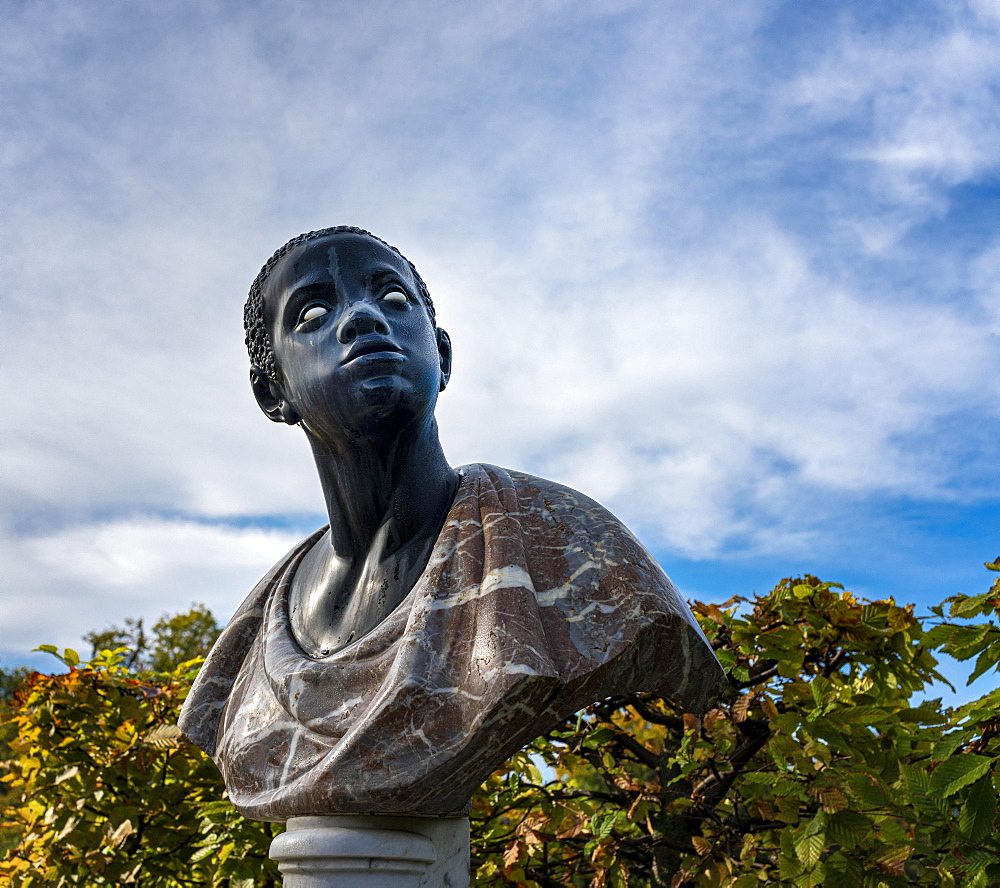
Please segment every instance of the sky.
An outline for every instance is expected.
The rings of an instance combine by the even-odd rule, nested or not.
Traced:
[[[325,516],[304,433],[267,422],[250,395],[241,310],[250,283],[272,251],[299,232],[340,224],[363,226],[395,245],[420,269],[456,350],[452,382],[438,403],[441,437],[450,463],[489,462],[558,480],[599,499],[639,535],[687,597],[715,601],[767,590],[783,577],[811,573],[870,597],[917,603],[919,613],[954,592],[981,593],[992,580],[982,564],[1000,555],[1000,8],[995,0],[884,2],[586,2],[417,2],[6,0],[0,43],[1,368],[10,399],[0,440],[0,548],[3,565],[0,664],[55,665],[32,649],[41,643],[81,648],[81,635],[133,616],[149,620],[205,602],[223,623],[267,568]]]

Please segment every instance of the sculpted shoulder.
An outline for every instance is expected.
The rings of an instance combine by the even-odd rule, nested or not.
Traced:
[[[625,525],[610,511],[592,498],[566,485],[526,473],[483,463],[460,467],[463,488],[474,487],[480,501],[490,500],[486,488],[493,488],[508,510],[510,493],[516,497],[519,519],[522,525],[533,530],[535,535],[525,537],[529,548],[541,554],[546,552],[555,553],[550,547],[557,547],[563,556],[575,556],[575,560],[584,554],[606,561],[616,554],[621,557],[637,557],[655,563],[652,556]]]

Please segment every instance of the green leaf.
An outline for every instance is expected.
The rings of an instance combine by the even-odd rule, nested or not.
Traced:
[[[832,712],[826,717],[843,723],[867,725],[879,724],[886,718],[887,712],[884,708],[865,706],[852,706]]]
[[[972,737],[972,732],[965,730],[958,730],[945,735],[945,737],[934,744],[932,751],[932,758],[938,760],[945,760],[954,755],[956,751],[968,741]]]
[[[599,746],[613,739],[616,732],[610,728],[602,727],[590,732],[584,744],[587,749],[595,749]]]
[[[728,670],[732,668],[736,661],[736,655],[732,650],[720,649],[716,653],[717,658],[724,669]]]
[[[822,865],[816,868],[808,871],[796,877],[794,881],[796,888],[817,888],[823,884],[825,879],[825,875]]]
[[[803,871],[803,866],[797,859],[781,856],[779,860],[779,873],[782,878],[788,880],[792,880],[799,876]]]
[[[959,815],[959,827],[962,833],[974,842],[980,842],[985,836],[993,831],[997,810],[997,794],[988,776],[984,776],[974,783],[971,788]]]
[[[943,807],[946,803],[930,796],[930,776],[927,771],[920,767],[912,765],[902,765],[901,773],[906,783],[912,804],[917,810],[932,814],[943,811]]]
[[[828,820],[828,815],[821,809],[806,826],[804,835],[809,836],[818,834],[822,834],[825,830]]]
[[[854,847],[873,835],[872,823],[869,818],[858,812],[845,810],[836,812],[830,816],[827,828],[827,837],[833,842],[849,848]]]
[[[936,648],[951,642],[960,628],[956,625],[948,623],[943,623],[934,627],[929,631],[925,633],[922,639],[922,644],[927,648]]]
[[[979,779],[990,769],[991,759],[976,754],[966,753],[954,755],[939,764],[932,775],[930,793],[933,797],[946,798]]]
[[[989,591],[980,595],[972,596],[955,596],[950,599],[950,613],[952,617],[967,618],[974,616],[984,610],[987,612],[992,608],[988,607],[984,609],[983,606],[988,599],[992,597],[992,592]]]
[[[818,863],[825,844],[824,836],[821,834],[804,835],[795,841],[795,848],[796,854],[799,859],[807,868],[812,869]]]
[[[945,652],[961,661],[965,661],[978,654],[990,645],[989,637],[992,633],[993,627],[988,624],[976,624],[974,625],[960,627],[953,641],[943,648]]]
[[[852,791],[861,801],[866,808],[883,808],[889,803],[889,795],[883,787],[875,782],[867,775],[862,773],[851,775],[848,781]]]
[[[831,855],[825,860],[823,865],[826,877],[826,888],[856,888],[864,883],[864,875],[860,864],[854,858],[846,856],[843,852],[838,851]]]
[[[599,839],[604,839],[611,835],[615,827],[617,819],[617,813],[613,811],[609,811],[595,814],[590,820],[591,831],[595,838]]]
[[[986,888],[987,884],[987,876],[985,867],[979,867],[964,884],[964,888]]]
[[[977,659],[974,670],[967,681],[967,685],[971,685],[974,681],[990,669],[1000,663],[1000,644],[994,644],[982,651]]]
[[[198,862],[212,855],[216,851],[213,846],[199,848],[190,858],[191,862]]]
[[[70,648],[65,648],[62,658],[66,663],[72,666],[77,666],[80,662],[80,655],[74,650]]]

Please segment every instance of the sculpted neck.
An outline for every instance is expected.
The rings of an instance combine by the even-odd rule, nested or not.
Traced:
[[[329,517],[331,543],[338,556],[350,560],[367,557],[377,537],[384,556],[439,532],[441,521],[452,501],[458,484],[458,475],[446,461],[438,436],[437,424],[432,415],[417,425],[412,423],[380,438],[361,437],[333,446],[307,431],[320,479]]]

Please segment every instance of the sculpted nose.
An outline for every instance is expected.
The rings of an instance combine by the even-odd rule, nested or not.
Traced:
[[[358,302],[348,311],[342,321],[338,330],[338,339],[343,343],[349,343],[361,336],[372,334],[387,336],[389,332],[387,325],[381,315],[375,307],[363,302]]]

